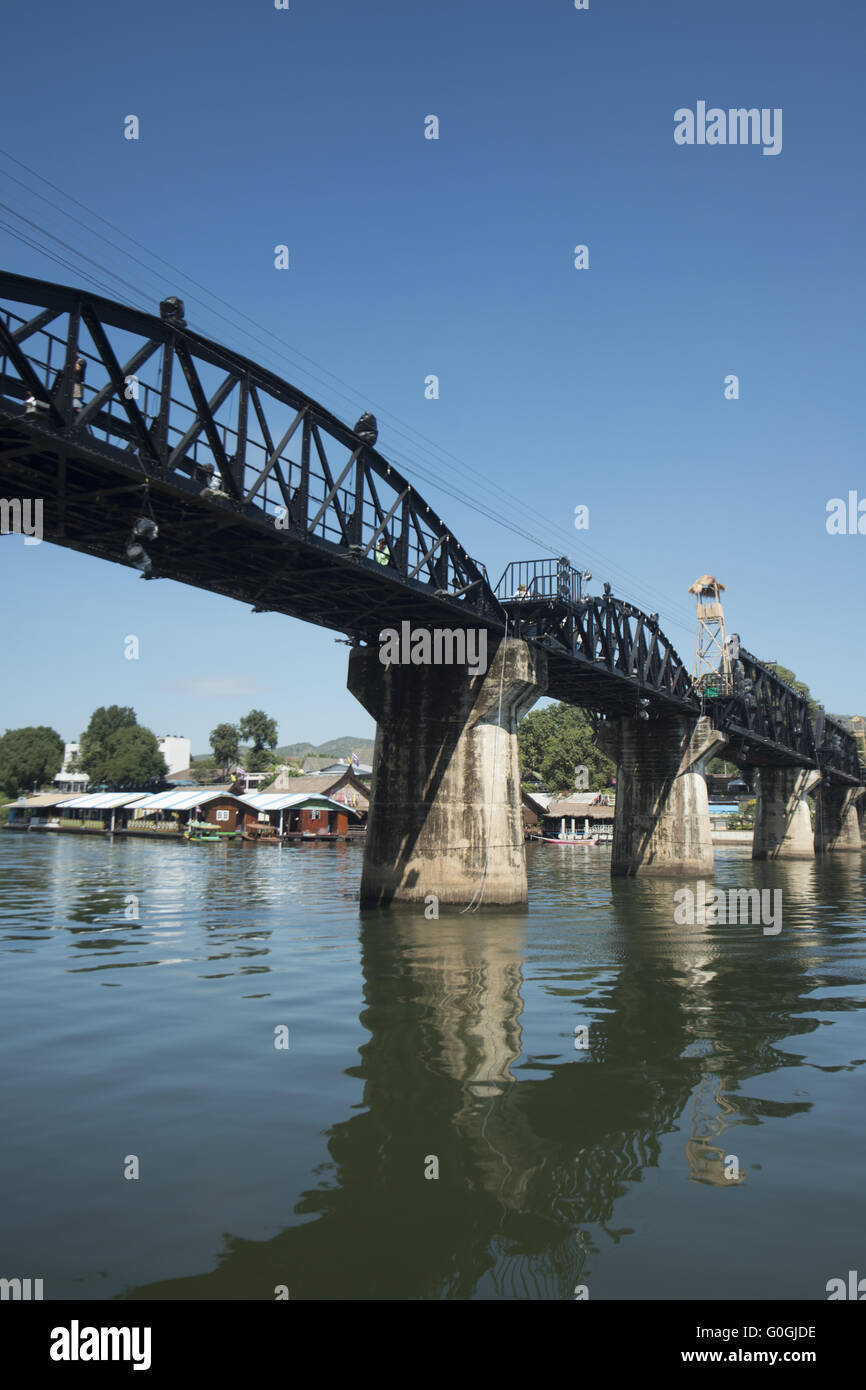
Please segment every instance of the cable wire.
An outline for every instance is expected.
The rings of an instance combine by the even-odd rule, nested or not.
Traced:
[[[410,440],[413,447],[432,457],[432,463],[451,472],[459,472],[463,480],[468,472],[478,478],[488,495],[491,490],[519,509],[521,515],[536,516],[546,529],[564,537],[566,533],[531,506],[450,452],[432,441],[384,407],[367,397],[328,369],[317,363],[271,330],[259,324],[247,314],[141,243],[96,211],[43,176],[5,149],[0,148],[0,154],[138,248],[153,260],[160,263],[272,339],[284,350],[299,357],[345,389],[335,393],[346,399],[345,391],[365,406],[374,405],[383,417],[396,422],[395,433]],[[389,450],[390,454],[433,486],[498,525],[557,556],[567,549],[564,543],[554,545],[490,506],[488,502],[472,496],[430,471],[431,464],[408,455],[397,446]],[[614,563],[581,541],[582,552],[595,564],[601,563],[612,574],[626,580],[643,595],[657,594],[666,607],[666,623],[693,633],[693,621],[687,624],[681,620],[687,611],[678,604],[671,605],[669,597],[632,574],[618,563]],[[116,281],[135,297],[144,301],[144,308],[149,309],[149,296],[141,288],[48,230],[4,204],[0,204],[14,216]],[[5,176],[103,242],[129,259],[124,249],[43,194],[32,188],[7,170],[0,170]],[[39,247],[36,243],[3,224],[20,241],[104,289],[104,284],[90,273],[76,268],[48,248]],[[216,315],[237,331],[273,352],[261,338],[238,326],[232,319],[196,297],[192,297],[207,313]],[[132,259],[150,278],[156,279],[156,272],[135,255]],[[334,387],[314,374],[308,372],[319,384],[334,392]],[[108,289],[109,297],[118,298],[117,290]],[[651,606],[645,597],[641,597],[641,602]],[[575,539],[569,535],[568,548]]]

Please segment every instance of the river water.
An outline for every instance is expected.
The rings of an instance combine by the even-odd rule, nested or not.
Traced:
[[[363,847],[349,844],[274,847],[148,842],[9,833],[0,836],[0,1210],[0,1276],[44,1279],[45,1298],[273,1299],[280,1288],[292,1299],[572,1299],[581,1287],[594,1299],[826,1299],[826,1281],[865,1268],[863,1174],[866,1142],[864,862],[859,854],[789,865],[755,865],[740,846],[716,851],[716,886],[782,889],[783,927],[773,935],[754,924],[676,926],[672,882],[610,881],[608,851],[529,845],[530,910],[425,917],[423,907],[360,913],[357,901]]]

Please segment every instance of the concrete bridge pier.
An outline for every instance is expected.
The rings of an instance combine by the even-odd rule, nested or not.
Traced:
[[[393,901],[422,902],[431,894],[444,904],[525,904],[527,900],[523,821],[516,731],[518,720],[547,689],[546,655],[519,639],[507,638],[492,649],[487,673],[471,676],[465,666],[382,665],[378,646],[356,648],[350,653],[348,688],[377,722],[371,796],[360,895],[362,906],[386,906]]]
[[[815,793],[815,827],[814,846],[816,854],[860,851],[863,847],[857,803],[863,793],[863,788],[847,786],[830,781],[822,780]]]
[[[776,859],[812,859],[815,853],[811,815],[806,796],[820,781],[820,774],[813,769],[774,767],[761,767],[757,773],[757,788],[752,858],[757,860]]]
[[[713,874],[714,862],[705,773],[707,761],[719,756],[725,745],[724,735],[713,728],[710,719],[675,715],[643,720],[627,717],[599,724],[599,746],[617,764],[617,788],[611,873],[614,877],[648,873]]]

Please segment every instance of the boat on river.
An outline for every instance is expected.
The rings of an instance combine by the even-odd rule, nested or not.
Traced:
[[[564,845],[582,845],[588,847],[593,847],[599,845],[599,837],[594,835],[586,835],[581,832],[568,832],[555,836],[538,836],[542,843]]]
[[[203,842],[236,841],[242,839],[242,832],[238,830],[223,830],[209,822],[190,821],[184,831],[184,838],[191,842]]]

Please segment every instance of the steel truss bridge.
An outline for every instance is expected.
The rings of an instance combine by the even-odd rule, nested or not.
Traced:
[[[741,648],[733,695],[705,702],[657,619],[610,593],[584,595],[584,577],[566,561],[529,561],[509,565],[497,586],[363,429],[358,434],[313,399],[249,359],[188,329],[179,300],[165,300],[158,318],[83,290],[0,272],[0,490],[8,506],[40,503],[45,540],[248,603],[257,611],[276,611],[341,632],[356,643],[376,643],[381,629],[407,620],[414,626],[485,627],[495,638],[517,634],[547,651],[550,695],[605,717],[709,713],[731,741],[731,759],[744,765],[810,766],[837,781],[857,785],[866,781],[853,735],[820,712],[814,722],[804,698]]]

